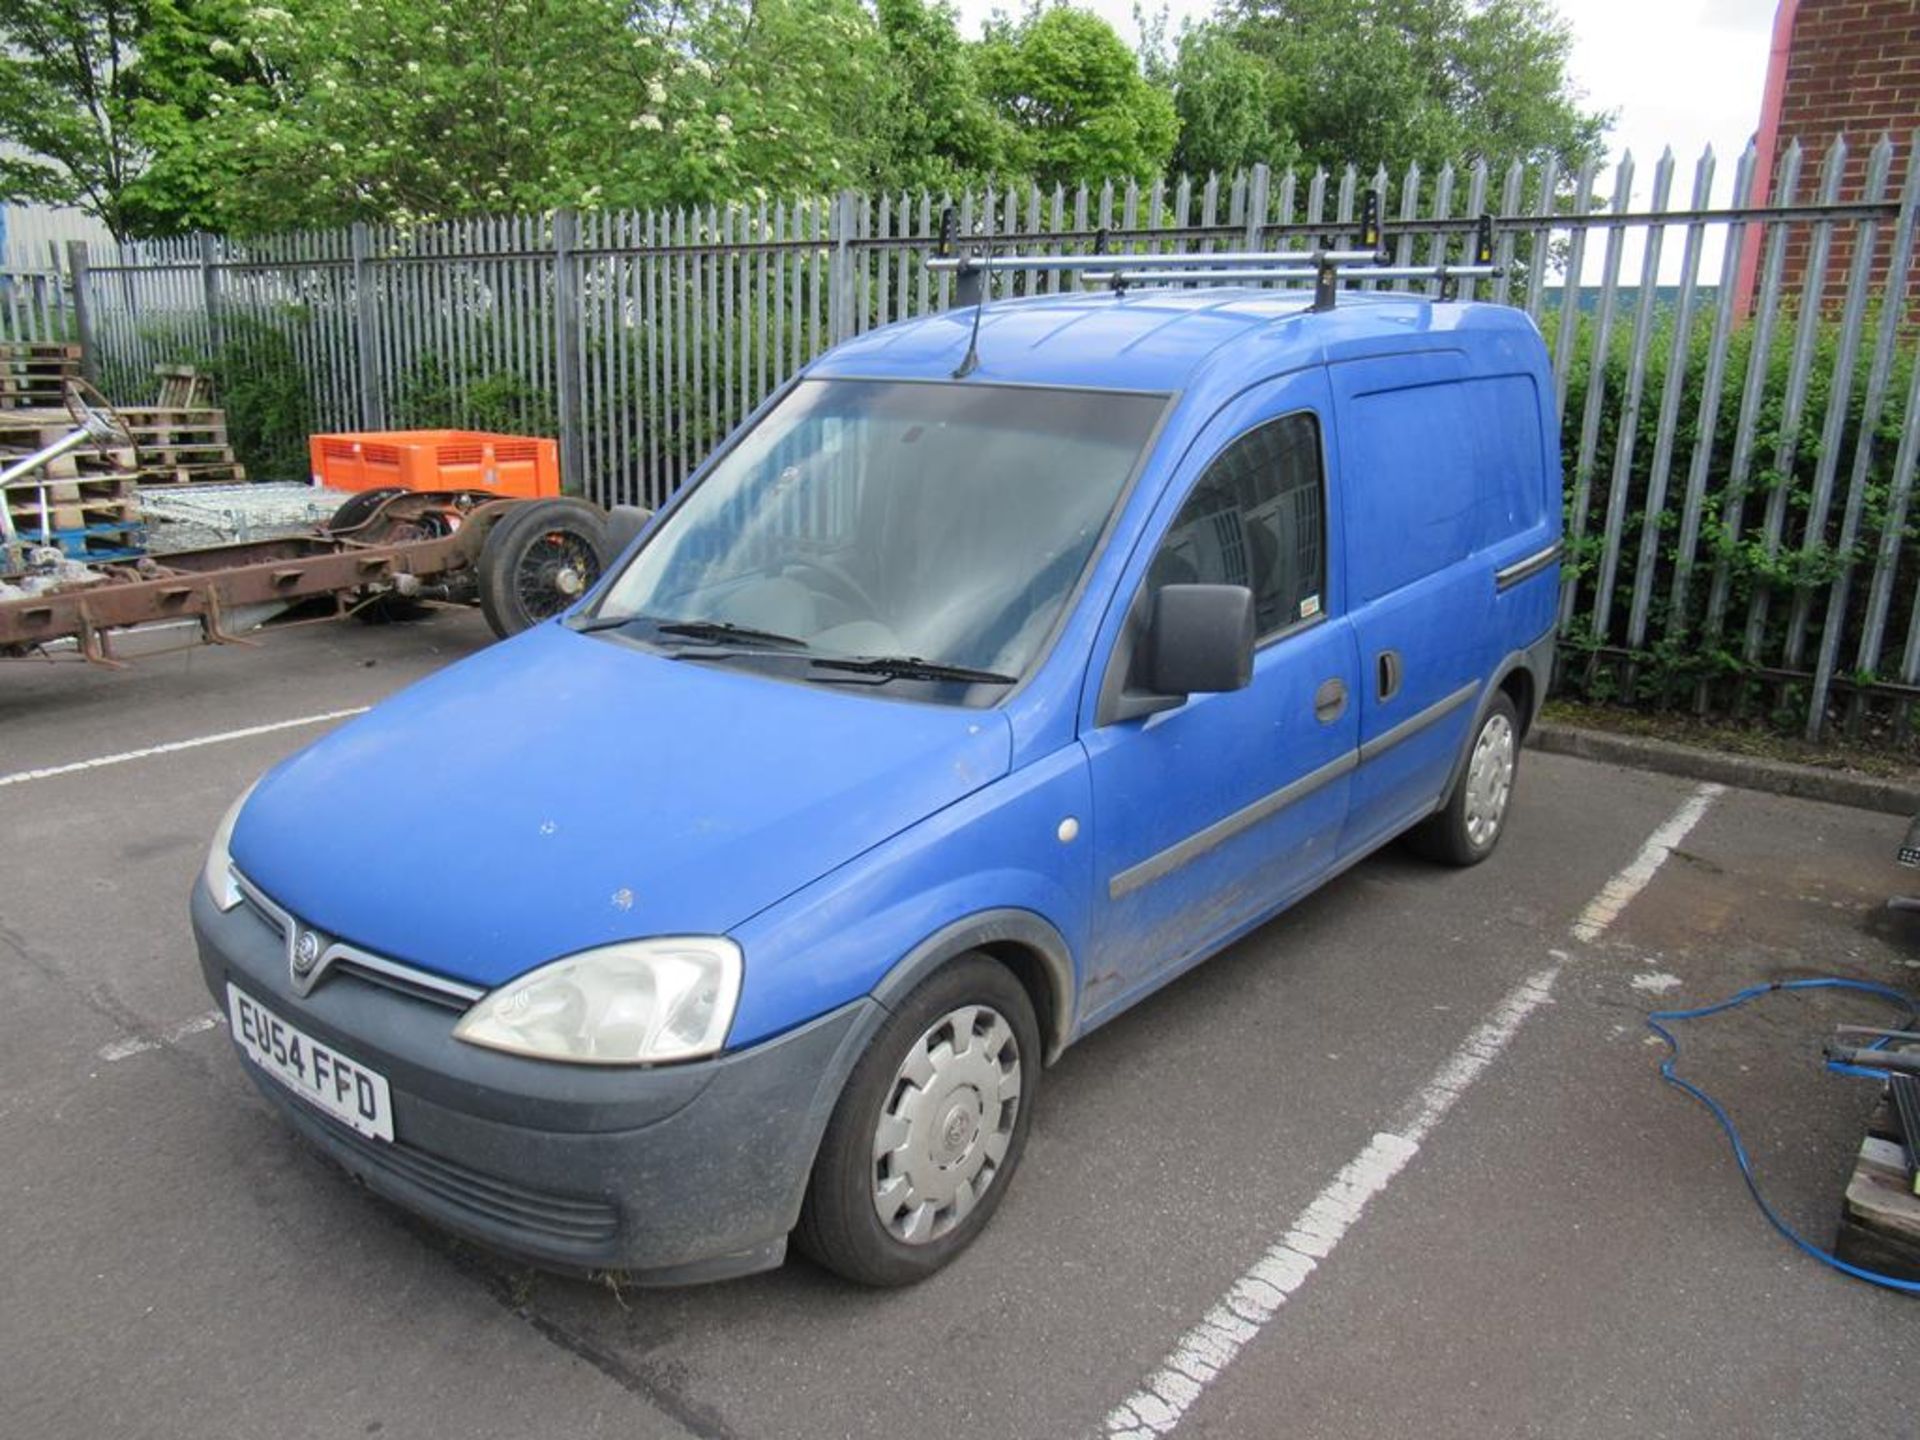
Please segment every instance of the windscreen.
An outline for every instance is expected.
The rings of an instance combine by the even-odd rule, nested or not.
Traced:
[[[1166,402],[1161,396],[969,384],[831,380],[803,382],[731,449],[668,518],[609,590],[597,613],[748,627],[802,640],[810,657],[907,657],[1010,676],[1020,676],[1037,656],[1085,566]]]

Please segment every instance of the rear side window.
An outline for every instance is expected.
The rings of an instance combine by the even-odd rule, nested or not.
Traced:
[[[1150,565],[1147,583],[1152,590],[1168,584],[1209,583],[1243,585],[1254,591],[1257,632],[1262,639],[1321,612],[1325,575],[1325,495],[1318,422],[1311,413],[1299,412],[1262,424],[1232,442],[1200,477]]]

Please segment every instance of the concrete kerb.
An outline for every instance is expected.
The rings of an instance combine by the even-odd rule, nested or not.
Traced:
[[[1920,784],[1864,776],[1796,763],[1716,752],[1663,740],[1612,733],[1542,720],[1529,731],[1528,745],[1546,752],[1644,769],[1743,788],[1910,817],[1920,813]]]

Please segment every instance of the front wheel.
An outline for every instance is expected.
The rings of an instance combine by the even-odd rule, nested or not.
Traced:
[[[1500,692],[1482,717],[1464,768],[1445,806],[1413,832],[1414,845],[1432,858],[1460,866],[1475,865],[1491,854],[1503,832],[1519,764],[1520,732],[1517,713],[1510,697]]]
[[[982,953],[963,956],[915,989],[884,1024],[853,1072],[825,1133],[794,1238],[805,1254],[847,1279],[871,1286],[901,1286],[921,1280],[943,1267],[978,1236],[1000,1202],[1023,1153],[1039,1078],[1040,1044],[1033,1006],[1021,984],[1005,967]]]
[[[605,516],[596,506],[574,498],[533,500],[511,510],[488,532],[479,561],[480,606],[495,635],[505,639],[568,608],[597,581],[613,556]]]

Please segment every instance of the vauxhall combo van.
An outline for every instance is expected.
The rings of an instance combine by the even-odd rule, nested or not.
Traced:
[[[666,1284],[777,1266],[790,1242],[846,1278],[889,1286],[931,1274],[976,1238],[1014,1180],[1047,1068],[1075,1041],[1398,836],[1455,866],[1485,860],[1506,829],[1523,739],[1548,683],[1557,588],[1559,465],[1551,383],[1539,334],[1517,309],[1354,292],[1329,309],[1292,290],[1147,286],[972,305],[870,332],[826,353],[768,401],[662,509],[577,605],[404,691],[267,772],[222,821],[190,903],[202,966],[248,1072],[291,1125],[377,1192],[461,1235],[540,1264]],[[365,837],[425,828],[430,862],[383,865]]]

